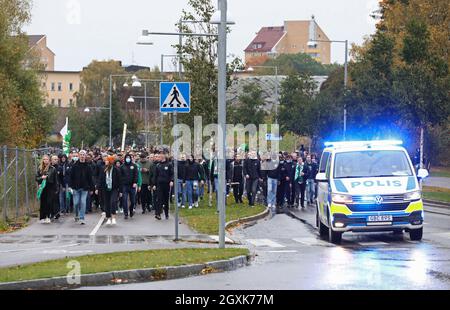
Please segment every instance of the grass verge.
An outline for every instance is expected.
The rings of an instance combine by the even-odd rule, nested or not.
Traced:
[[[433,177],[446,177],[450,178],[450,167],[433,167],[432,166],[430,175]]]
[[[208,207],[208,196],[206,195],[204,200],[200,201],[199,208],[187,209],[180,209],[180,215],[187,223],[191,228],[200,233],[212,235],[218,235],[219,223],[215,199],[213,197],[212,207]],[[236,204],[233,198],[229,197],[227,201],[226,212],[226,222],[243,218],[259,214],[263,212],[266,208],[264,205],[256,205],[252,208],[247,205],[249,204]]]
[[[74,260],[80,263],[82,274],[89,274],[105,272],[136,269],[159,268],[169,266],[178,266],[192,264],[204,263],[218,260],[222,260],[249,254],[248,249],[238,248],[217,249],[205,248],[187,248],[183,249],[170,249],[113,253],[92,255],[48,261],[30,264],[4,268],[0,268],[0,282],[9,282],[58,277],[67,275],[72,269],[72,267],[67,267],[68,262]]]
[[[450,202],[450,189],[435,187],[424,186],[423,189],[422,194],[423,192],[423,197],[426,199],[434,200],[446,202]]]

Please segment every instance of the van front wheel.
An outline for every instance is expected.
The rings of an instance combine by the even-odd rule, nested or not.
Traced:
[[[422,239],[423,235],[423,227],[419,229],[414,229],[410,230],[410,239],[413,241],[420,241]]]

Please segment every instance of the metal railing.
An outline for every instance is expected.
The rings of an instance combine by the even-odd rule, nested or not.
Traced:
[[[16,222],[25,216],[30,216],[35,212],[39,210],[39,202],[36,197],[38,186],[35,180],[35,176],[38,168],[41,157],[45,154],[59,154],[60,148],[24,149],[16,147],[14,148],[3,146],[0,151],[0,221],[7,222]]]

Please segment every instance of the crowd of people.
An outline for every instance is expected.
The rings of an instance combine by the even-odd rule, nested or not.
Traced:
[[[199,201],[204,199],[206,193],[218,192],[218,161],[215,155],[210,160],[196,159],[191,155],[181,154],[177,161],[178,178],[174,181],[174,160],[167,152],[143,148],[139,150],[115,151],[110,149],[74,150],[68,155],[43,155],[35,179],[42,188],[40,199],[40,217],[41,223],[47,224],[73,212],[76,222],[86,225],[85,214],[92,212],[103,212],[106,218],[106,225],[116,225],[118,214],[122,214],[125,220],[133,217],[139,205],[143,214],[154,212],[155,219],[169,218],[169,206],[174,200],[174,185],[178,188],[177,207],[191,209],[199,207]],[[236,204],[244,204],[243,196],[251,207],[258,203],[267,205],[275,215],[277,208],[305,208],[305,203],[313,204],[317,196],[317,185],[314,180],[318,170],[317,156],[302,149],[297,152],[259,153],[253,149],[247,152],[229,151],[226,162],[226,196],[233,194]]]

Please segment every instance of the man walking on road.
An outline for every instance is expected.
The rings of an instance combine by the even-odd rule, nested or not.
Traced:
[[[132,161],[132,157],[129,153],[125,157],[125,161],[123,165],[122,165],[120,169],[122,180],[122,187],[123,185],[122,194],[123,194],[122,199],[122,203],[124,214],[125,219],[128,219],[128,214],[133,218],[136,199],[136,195],[138,179],[138,169],[136,165]],[[128,209],[128,197],[130,197],[130,206]]]
[[[250,151],[249,154],[249,158],[244,161],[244,173],[246,180],[246,190],[250,206],[254,206],[259,179],[261,178],[261,168],[259,160],[258,160],[256,151]]]
[[[87,195],[93,192],[94,188],[92,173],[91,169],[88,165],[86,161],[86,151],[83,150],[79,152],[79,159],[75,155],[75,162],[71,168],[70,172],[69,185],[73,195],[74,208],[79,217],[74,218],[77,223],[79,219],[81,225],[85,225],[85,218]]]
[[[166,219],[169,219],[169,200],[170,188],[173,187],[173,166],[171,162],[167,158],[163,153],[159,155],[160,160],[155,169],[154,184],[157,184],[152,188],[157,191],[157,205],[155,217],[157,220],[161,220],[161,215],[163,208],[165,213]]]
[[[311,155],[307,155],[303,170],[305,181],[306,179],[306,188],[307,200],[309,204],[314,204],[315,188],[315,178],[317,173],[318,167],[317,169],[317,164],[314,163],[311,158]]]

